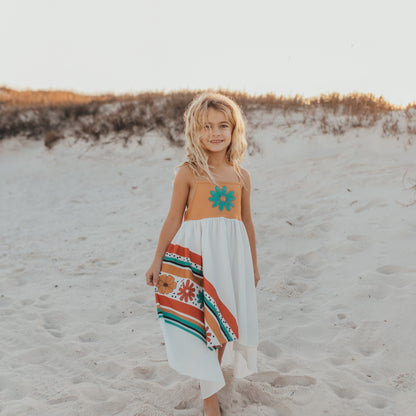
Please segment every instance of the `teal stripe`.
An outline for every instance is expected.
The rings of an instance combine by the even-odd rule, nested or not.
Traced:
[[[165,320],[165,323],[175,326],[195,336],[201,340],[205,343],[207,343],[206,342],[205,338],[200,335],[200,334],[193,331],[175,322],[173,322],[169,320]]]
[[[204,295],[204,299],[205,303],[211,306],[210,310],[214,311],[215,317],[216,315],[217,320],[228,340],[229,341],[233,341],[233,339],[231,335],[229,334],[227,330],[224,326],[218,314],[216,309],[208,300]]]
[[[202,271],[199,270],[192,266],[190,262],[184,262],[177,259],[166,256],[162,259],[168,262],[173,263],[190,268],[193,273],[197,275],[202,277],[203,275]]]
[[[187,326],[191,326],[194,330],[200,333],[204,336],[205,334],[205,330],[203,330],[199,327],[193,323],[191,322],[180,318],[175,315],[169,313],[164,311],[158,311],[158,313],[169,318],[171,318],[179,321],[187,325]]]

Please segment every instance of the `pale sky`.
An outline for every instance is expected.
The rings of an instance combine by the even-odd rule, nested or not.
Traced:
[[[61,89],[87,93],[133,93],[152,90],[202,89],[219,87],[256,93],[270,92],[287,95],[301,94],[307,97],[333,92],[347,93],[355,91],[383,96],[392,103],[402,105],[416,101],[416,0],[249,0],[70,0],[0,0],[0,85],[20,89]]]

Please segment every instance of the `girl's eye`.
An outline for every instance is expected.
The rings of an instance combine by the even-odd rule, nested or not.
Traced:
[[[226,124],[221,125],[222,128],[226,128],[229,126]]]

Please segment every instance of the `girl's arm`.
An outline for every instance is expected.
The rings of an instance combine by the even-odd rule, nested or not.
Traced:
[[[152,264],[145,274],[147,284],[156,286],[158,282],[162,261],[166,251],[171,241],[177,232],[181,225],[188,195],[190,187],[190,181],[188,168],[182,166],[178,171],[175,178],[173,188],[170,208],[161,230],[158,243],[155,254],[154,259]]]
[[[250,196],[251,190],[251,180],[249,172],[245,169],[242,169],[246,186],[242,189],[242,220],[245,226],[247,233],[250,245],[252,257],[255,285],[257,287],[258,282],[260,279],[257,262],[256,241],[254,226],[252,219],[251,212]]]

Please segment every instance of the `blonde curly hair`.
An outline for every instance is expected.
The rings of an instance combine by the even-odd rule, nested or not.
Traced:
[[[247,146],[247,142],[245,132],[245,123],[242,111],[238,105],[230,98],[222,94],[213,92],[205,92],[195,97],[188,106],[184,114],[185,128],[185,137],[186,161],[176,167],[176,169],[182,166],[188,166],[199,176],[217,185],[209,166],[208,161],[208,156],[201,143],[202,136],[207,114],[209,108],[222,112],[232,127],[232,133],[231,142],[226,151],[226,159],[229,164],[233,166],[234,170],[244,187],[244,180],[241,169],[241,163]]]

